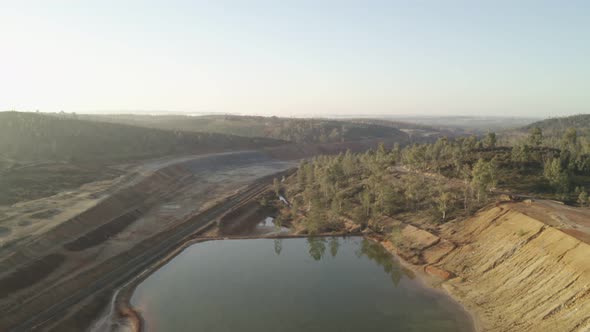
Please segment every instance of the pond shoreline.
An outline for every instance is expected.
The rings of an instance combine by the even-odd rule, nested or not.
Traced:
[[[466,314],[470,317],[474,332],[482,332],[483,328],[477,312],[472,309],[467,307],[462,301],[453,294],[448,291],[445,287],[441,287],[441,281],[426,273],[420,266],[414,265],[407,261],[399,255],[397,253],[393,245],[386,245],[387,240],[384,240],[382,236],[375,234],[362,235],[365,238],[379,244],[394,257],[395,257],[402,266],[409,269],[415,273],[418,278],[425,287],[439,291],[443,293],[454,302],[459,305]]]
[[[444,294],[454,302],[458,304],[470,319],[475,332],[481,332],[482,330],[476,313],[466,307],[451,294],[443,288],[439,286],[433,278],[417,267],[406,261],[393,250],[383,244],[383,239],[376,234],[350,233],[321,233],[323,234],[310,235],[278,234],[274,235],[238,236],[195,237],[184,242],[162,259],[144,271],[122,287],[114,295],[113,308],[106,308],[100,316],[95,319],[95,323],[100,318],[107,325],[102,328],[116,326],[126,331],[141,332],[145,331],[145,320],[140,311],[133,307],[131,300],[137,286],[160,268],[168,263],[190,246],[208,241],[229,240],[262,239],[281,239],[298,238],[321,237],[345,237],[358,236],[379,244],[390,254],[399,261],[402,266],[414,272],[424,287],[438,291]],[[104,330],[95,326],[91,331],[98,330]],[[104,317],[109,314],[112,317]]]

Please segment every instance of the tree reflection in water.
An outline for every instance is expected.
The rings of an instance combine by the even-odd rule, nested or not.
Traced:
[[[392,257],[392,255],[382,246],[378,243],[363,238],[359,248],[356,252],[357,257],[365,256],[382,267],[389,276],[396,287],[404,276],[410,279],[414,279],[415,275],[412,271],[404,267]],[[328,244],[331,256],[334,257],[337,255],[340,245],[340,240],[347,241],[346,238],[333,237],[329,238],[319,237],[307,237],[309,256],[318,261],[323,258]],[[279,254],[282,247],[275,239],[275,252]]]
[[[282,250],[282,239],[274,239],[274,250],[276,254],[276,255],[280,255]]]
[[[307,240],[309,248],[309,253],[312,258],[317,261],[321,260],[325,252],[326,248],[326,239],[323,237],[308,237]]]
[[[404,267],[393,259],[392,255],[382,246],[378,243],[363,238],[361,243],[360,252],[356,252],[358,256],[365,256],[383,267],[384,271],[389,274],[394,285],[397,286],[402,278],[404,276],[410,279],[414,279],[415,277],[414,273],[410,270]]]
[[[329,244],[330,246],[330,252],[332,256],[333,257],[335,257],[337,255],[339,248],[340,244],[339,239],[338,237],[332,237]]]

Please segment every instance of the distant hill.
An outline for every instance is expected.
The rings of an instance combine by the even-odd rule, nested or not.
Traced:
[[[7,112],[0,112],[0,162],[5,163],[12,161],[29,163],[43,161],[90,162],[112,162],[154,157],[178,153],[202,153],[229,150],[235,150],[277,145],[287,142],[264,138],[247,138],[222,134],[187,132],[176,130],[172,131],[121,124],[84,120],[70,114],[54,114]]]
[[[366,139],[394,139],[402,143],[409,141],[409,135],[401,130],[392,126],[387,126],[379,124],[354,121],[346,121],[323,119],[303,119],[253,116],[219,115],[200,116],[166,115],[153,116],[147,115],[84,115],[82,117],[103,121],[122,123],[171,130],[178,130],[196,132],[207,132],[236,135],[248,137],[263,137],[283,140],[300,143],[319,143],[356,141]]]
[[[356,118],[348,120],[357,123],[371,124],[376,125],[399,129],[403,132],[407,133],[413,141],[429,138],[446,137],[451,137],[465,134],[464,131],[448,128],[436,128],[432,126],[409,122],[384,119],[374,118]]]
[[[580,114],[566,117],[551,118],[533,123],[524,127],[524,130],[529,130],[536,127],[541,128],[545,136],[561,136],[569,128],[575,128],[580,136],[590,136],[590,114]]]
[[[0,205],[49,196],[65,190],[77,188],[83,184],[94,181],[112,179],[123,173],[112,165],[173,154],[196,154],[259,148],[286,144],[288,142],[264,138],[249,138],[222,134],[173,131],[120,124],[83,120],[72,114],[52,114],[9,112],[0,112]]]
[[[585,154],[590,154],[590,114],[582,114],[564,117],[551,118],[533,123],[529,125],[522,127],[517,130],[507,133],[507,136],[522,136],[527,135],[534,128],[541,128],[543,139],[543,143],[548,146],[556,148],[560,148],[563,142],[562,138],[570,128],[575,129],[576,143],[578,147],[578,152]]]
[[[392,116],[383,118],[390,120],[400,121],[425,125],[438,130],[450,130],[458,134],[484,134],[490,131],[499,131],[522,127],[538,120],[541,118],[527,118],[504,116]]]

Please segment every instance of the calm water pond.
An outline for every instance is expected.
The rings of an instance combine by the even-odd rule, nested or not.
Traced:
[[[211,241],[193,245],[150,276],[138,286],[131,300],[132,304],[143,314],[148,331],[244,331],[248,332],[281,331],[421,331],[473,331],[470,319],[460,307],[443,294],[424,287],[379,245],[358,237],[347,238],[305,238],[277,240],[267,239]]]

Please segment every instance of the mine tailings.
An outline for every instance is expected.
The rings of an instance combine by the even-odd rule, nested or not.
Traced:
[[[418,268],[439,279],[443,279],[441,286],[475,315],[480,331],[557,331],[586,332],[590,330],[590,245],[511,208],[512,204],[524,203],[510,203],[482,210],[474,216],[464,221],[445,225],[438,236],[409,225],[402,230],[401,241],[397,247],[388,240],[382,240],[383,245],[414,262]]]

